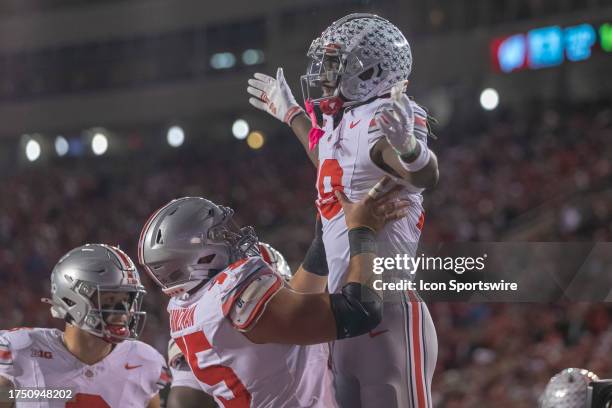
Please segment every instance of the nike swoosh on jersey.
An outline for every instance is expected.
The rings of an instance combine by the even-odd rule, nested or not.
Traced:
[[[127,362],[124,367],[127,370],[129,370],[141,367],[143,366],[141,365],[130,366]]]
[[[350,128],[352,129],[359,124],[361,120],[356,121],[358,122],[351,122],[349,125]]]
[[[385,329],[387,330],[382,330],[377,332],[373,332],[371,331],[368,333],[371,339],[372,338],[373,338],[383,334],[389,331],[389,329]]]

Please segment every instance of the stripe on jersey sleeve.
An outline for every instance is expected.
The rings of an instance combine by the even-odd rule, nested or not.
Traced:
[[[8,344],[0,343],[0,364],[5,365],[12,365],[13,363],[13,358],[11,350]]]

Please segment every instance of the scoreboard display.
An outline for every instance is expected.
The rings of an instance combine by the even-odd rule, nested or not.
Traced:
[[[524,33],[520,33],[496,38],[491,41],[491,55],[493,69],[498,72],[506,73],[526,69],[537,69],[558,66],[565,61],[574,62],[588,60],[592,55],[593,51],[599,48],[604,52],[612,52],[612,23],[606,23],[596,28],[593,24],[585,23],[567,27],[551,26],[536,28]]]

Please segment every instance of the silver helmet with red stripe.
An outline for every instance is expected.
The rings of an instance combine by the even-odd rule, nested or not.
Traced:
[[[152,279],[161,287],[163,292],[170,296],[177,296],[196,288],[209,280],[236,260],[250,256],[259,255],[258,240],[252,227],[238,227],[233,220],[233,209],[219,205],[200,197],[184,197],[170,202],[152,214],[142,229],[138,247],[138,259]]]
[[[267,243],[260,242],[259,247],[262,258],[278,273],[286,280],[288,281],[292,278],[293,274],[289,265],[282,254],[277,250]]]
[[[64,255],[55,266],[51,274],[51,298],[44,298],[43,301],[51,305],[51,312],[53,317],[64,319],[68,323],[88,332],[109,342],[114,343],[138,337],[144,326],[146,314],[140,309],[145,291],[134,263],[123,251],[113,246],[101,244],[88,244],[76,248]]]

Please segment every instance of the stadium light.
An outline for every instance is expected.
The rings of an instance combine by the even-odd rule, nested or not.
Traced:
[[[171,126],[167,132],[167,143],[172,147],[176,148],[180,146],[184,143],[185,138],[185,134],[183,129],[179,126]]]
[[[33,139],[30,139],[26,144],[25,151],[26,157],[28,161],[33,162],[37,160],[40,157],[41,153],[41,147],[39,142]]]
[[[264,54],[262,50],[258,49],[246,49],[242,54],[242,60],[245,65],[252,65],[261,64],[264,60]]]
[[[488,111],[492,111],[492,110],[496,109],[499,103],[499,94],[494,88],[488,88],[483,90],[480,96],[480,103],[483,108]]]
[[[93,137],[91,143],[91,147],[94,154],[99,156],[104,154],[107,151],[108,147],[108,140],[106,136],[102,133],[96,133]]]
[[[57,155],[61,157],[66,155],[68,153],[69,149],[69,145],[68,141],[62,136],[60,135],[56,137],[55,142],[55,148]]]
[[[218,53],[213,54],[210,60],[210,64],[212,68],[217,69],[226,69],[230,68],[234,66],[236,62],[236,58],[233,53],[229,52],[224,52]]]
[[[255,150],[259,149],[264,145],[265,141],[265,139],[263,133],[259,131],[253,131],[248,135],[247,139],[247,143],[249,147]]]
[[[249,132],[249,126],[247,121],[243,119],[238,119],[233,123],[232,128],[232,132],[235,138],[242,140],[246,138],[248,136]]]

